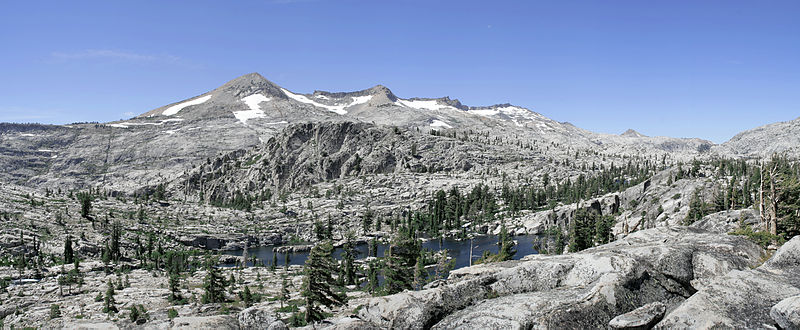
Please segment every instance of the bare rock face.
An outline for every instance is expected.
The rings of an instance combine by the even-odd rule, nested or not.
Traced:
[[[269,310],[262,309],[255,307],[250,307],[238,313],[238,321],[240,329],[245,330],[274,330],[287,329],[285,324],[274,316],[274,312]]]
[[[758,268],[749,270],[734,270],[723,276],[717,277],[668,314],[656,327],[661,328],[709,328],[713,327],[730,328],[759,328],[771,326],[776,322],[770,315],[771,308],[783,300],[800,294],[800,276],[797,275],[800,270],[800,237],[796,237],[783,245],[768,262]]]
[[[662,319],[666,310],[666,306],[660,302],[655,302],[643,306],[628,313],[617,316],[609,322],[609,327],[613,329],[640,330],[644,330],[649,329]]]
[[[215,315],[217,316],[193,317],[180,317],[176,318],[172,321],[172,325],[170,329],[175,330],[206,329],[235,330],[239,330],[239,325],[237,319],[231,316],[225,315]]]
[[[783,329],[794,329],[792,330],[800,329],[800,295],[787,298],[781,301],[770,309],[770,315],[777,324]]]
[[[65,330],[111,330],[120,329],[117,325],[111,322],[91,321],[84,321],[66,322],[60,325],[52,324],[53,328],[57,328]]]
[[[534,256],[517,261],[479,267],[481,271],[468,273],[466,270],[459,272],[444,285],[423,291],[409,292],[369,300],[359,311],[359,318],[381,327],[412,329],[434,328],[439,329],[515,328],[524,329],[535,327],[582,328],[605,328],[613,318],[654,302],[663,302],[667,309],[673,309],[696,292],[692,281],[720,276],[731,270],[741,270],[756,266],[763,253],[761,249],[743,238],[716,234],[685,227],[659,228],[637,232],[622,240],[574,254],[551,256]],[[699,262],[695,255],[704,255],[703,261]]]

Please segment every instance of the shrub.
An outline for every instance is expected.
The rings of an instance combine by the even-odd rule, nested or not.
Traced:
[[[57,304],[52,304],[50,307],[50,315],[49,313],[50,319],[53,319],[61,317],[61,315],[60,306]]]

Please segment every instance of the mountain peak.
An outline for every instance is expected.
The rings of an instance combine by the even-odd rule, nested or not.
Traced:
[[[622,133],[621,136],[630,137],[646,137],[646,135],[644,135],[632,129],[629,129]]]
[[[245,97],[257,93],[261,93],[268,97],[272,97],[285,98],[285,94],[281,90],[280,86],[268,80],[258,73],[253,72],[253,73],[246,74],[229,81],[213,91],[217,93],[221,92],[233,94],[236,97]]]

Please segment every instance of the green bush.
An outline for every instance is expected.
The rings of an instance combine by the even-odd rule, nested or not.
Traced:
[[[50,315],[49,313],[50,319],[53,319],[61,317],[61,315],[60,306],[57,304],[52,304],[50,307]]]
[[[785,239],[778,235],[773,235],[767,232],[763,231],[754,231],[751,226],[744,226],[728,233],[730,235],[735,235],[744,236],[750,240],[757,244],[763,248],[767,248],[771,243],[775,243],[779,245],[785,244]]]
[[[178,316],[178,312],[173,308],[170,308],[168,311],[168,317],[169,319],[173,319],[177,317]]]

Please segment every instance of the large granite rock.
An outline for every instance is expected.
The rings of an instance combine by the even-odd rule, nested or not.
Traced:
[[[609,327],[613,329],[640,330],[644,330],[649,329],[662,319],[666,311],[666,305],[660,302],[655,302],[643,306],[628,313],[617,316],[609,322]]]
[[[183,330],[206,329],[231,330],[239,330],[239,325],[237,319],[231,316],[225,315],[215,315],[217,316],[194,317],[181,317],[175,318],[172,322],[171,330]]]
[[[781,301],[770,309],[770,315],[779,326],[784,329],[800,329],[800,295],[787,298]]]
[[[238,321],[240,329],[245,330],[276,330],[287,329],[286,325],[280,320],[275,317],[274,311],[262,309],[255,307],[251,307],[241,311],[238,315]]]
[[[795,237],[780,248],[771,259],[758,268],[747,270],[734,270],[727,274],[712,280],[678,307],[671,311],[656,327],[660,328],[710,328],[714,327],[727,328],[761,328],[774,326],[775,322],[770,315],[770,309],[784,299],[800,294],[800,237]]]
[[[749,269],[757,265],[764,252],[756,245],[740,237],[715,234],[693,228],[677,227],[652,229],[635,233],[622,240],[574,254],[551,256],[532,256],[523,260],[477,267],[478,271],[466,270],[455,272],[446,285],[417,292],[407,292],[385,297],[373,298],[363,305],[358,314],[361,319],[381,327],[412,329],[434,328],[438,329],[515,328],[606,328],[611,319],[653,302],[663,301],[666,309],[673,309],[697,291],[691,283],[701,283],[734,270]]]

